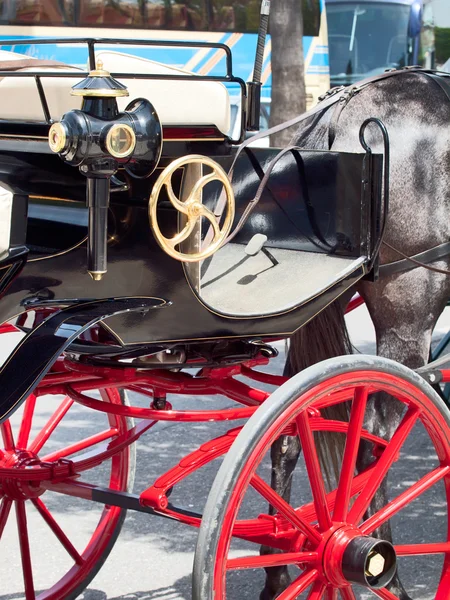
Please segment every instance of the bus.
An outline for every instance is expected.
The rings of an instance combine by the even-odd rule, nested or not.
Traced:
[[[0,39],[23,39],[23,43],[14,47],[2,45],[2,49],[47,59],[54,59],[86,69],[87,59],[85,47],[58,45],[33,45],[33,38],[66,37],[103,37],[163,40],[222,42],[233,48],[233,74],[247,82],[252,78],[261,0],[137,0],[0,0]],[[308,108],[317,102],[318,97],[330,88],[327,31],[324,0],[298,0],[304,18],[304,37],[303,41],[307,100]],[[203,48],[134,47],[126,46],[126,52],[202,75],[223,75],[225,71],[225,56],[223,51]],[[269,34],[266,41],[262,74],[262,94],[266,109],[271,95],[271,42]],[[229,89],[232,98],[234,90]]]
[[[326,0],[326,5],[330,66],[330,77],[332,86],[349,85],[364,78],[381,73],[387,69],[421,64],[427,68],[433,68],[435,61],[433,12],[430,0]]]

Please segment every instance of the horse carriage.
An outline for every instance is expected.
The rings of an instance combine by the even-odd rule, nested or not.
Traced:
[[[349,152],[341,149],[257,148],[243,141],[245,129],[257,129],[258,85],[249,94],[245,82],[233,77],[230,48],[207,43],[227,55],[227,71],[223,77],[196,76],[104,49],[104,40],[57,40],[58,43],[86,43],[90,72],[28,59],[0,63],[0,168],[2,231],[0,322],[3,339],[15,332],[18,340],[0,370],[0,534],[4,568],[22,568],[25,599],[58,600],[78,597],[97,573],[117,539],[128,509],[200,528],[194,565],[193,597],[197,600],[259,594],[257,575],[266,574],[265,597],[322,599],[383,598],[448,598],[450,585],[450,530],[446,520],[450,488],[450,415],[430,383],[449,379],[440,362],[416,372],[393,361],[373,356],[341,356],[320,362],[291,377],[270,372],[278,341],[294,336],[356,285],[377,286],[380,250],[387,218],[389,181],[389,138],[379,115],[358,121],[359,148]],[[143,489],[133,490],[136,442],[162,423],[181,423],[204,431],[207,426],[221,433],[180,459]],[[65,533],[64,518],[77,503],[100,506],[100,514],[82,544]],[[203,513],[187,507],[183,486],[189,478],[212,472],[221,463]],[[416,434],[430,456],[431,466],[410,473],[412,481],[398,487],[396,465],[402,461]],[[440,497],[437,539],[417,528],[410,507]],[[228,81],[240,86],[243,99],[241,140],[229,140]],[[54,534],[55,555],[38,557],[35,526]],[[393,429],[369,418],[382,402],[397,406]],[[18,560],[9,562],[11,533],[16,513]],[[347,93],[343,90],[323,101],[322,108],[330,107]],[[44,560],[63,570],[36,568],[34,560]],[[8,576],[1,581],[1,593],[8,593]],[[73,414],[72,439],[64,437]],[[382,140],[381,151],[371,149],[375,139]],[[427,590],[416,587],[417,579],[427,582]]]

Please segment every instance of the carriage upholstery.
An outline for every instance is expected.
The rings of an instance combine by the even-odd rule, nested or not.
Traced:
[[[226,88],[221,82],[209,81],[184,81],[129,79],[125,78],[120,81],[129,88],[129,97],[118,99],[119,110],[124,110],[129,102],[135,98],[144,97],[154,105],[163,125],[213,125],[225,135],[230,130],[230,99]],[[4,77],[0,82],[0,119],[27,121],[44,121],[44,114],[34,78],[20,78]],[[112,72],[161,74],[162,75],[185,75],[190,73],[184,70],[120,52],[99,50],[96,55],[103,63],[104,68]],[[81,107],[81,99],[70,95],[71,87],[80,80],[73,78],[41,78],[52,119],[57,121],[69,110]],[[24,69],[26,71],[36,70],[44,74],[50,70],[77,72],[76,68],[63,65]],[[0,61],[17,61],[29,57],[16,53],[0,51]]]

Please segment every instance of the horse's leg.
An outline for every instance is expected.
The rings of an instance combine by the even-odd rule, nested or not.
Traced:
[[[444,276],[436,276],[419,268],[387,282],[374,285],[363,283],[360,291],[364,297],[375,327],[377,339],[377,354],[396,361],[414,369],[426,364],[428,359],[432,332],[449,296],[448,281]],[[366,428],[374,434],[389,440],[398,426],[403,415],[401,406],[385,394],[378,394],[369,399],[366,412]],[[389,502],[386,479],[375,496],[368,510],[369,517]],[[370,447],[361,445],[357,466],[358,470],[366,469],[374,459]],[[390,586],[390,591],[402,600],[410,599],[397,576]],[[383,539],[392,540],[392,536],[389,521],[379,528],[375,535]]]
[[[282,436],[272,445],[271,452],[272,469],[271,476],[271,487],[289,503],[292,485],[292,475],[297,463],[300,452],[300,446],[297,437],[289,436]],[[290,581],[289,573],[286,566],[280,566],[267,568],[265,585],[260,595],[260,600],[271,600],[289,585]],[[272,548],[263,545],[261,548],[261,554],[271,554],[276,551]],[[269,506],[269,514],[274,514],[273,506]]]
[[[292,336],[284,373],[288,376],[292,376],[309,366],[327,358],[351,353],[351,346],[344,320],[343,309],[344,303],[337,301],[328,307]],[[293,472],[296,466],[301,449],[298,438],[291,436],[283,436],[272,445],[271,454],[272,465],[271,482],[272,488],[288,502],[290,501]],[[291,580],[286,566],[267,568],[265,586],[260,596],[260,600],[271,600],[285,589]],[[262,545],[261,554],[275,553],[274,549]],[[326,461],[322,459],[322,463],[330,462],[330,454]],[[350,292],[347,300],[352,296]],[[342,441],[340,435],[338,443]],[[270,507],[270,514],[274,513]]]

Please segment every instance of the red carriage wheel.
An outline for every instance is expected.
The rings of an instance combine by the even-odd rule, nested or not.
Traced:
[[[400,580],[410,598],[422,598],[447,599],[450,586],[450,535],[448,513],[450,494],[450,415],[442,401],[427,383],[412,371],[391,361],[375,357],[351,356],[331,359],[309,368],[282,385],[248,421],[225,458],[209,495],[199,535],[194,565],[193,600],[222,600],[236,596],[257,598],[264,584],[264,568],[288,568],[288,583],[278,600],[358,599],[361,591],[385,600],[398,599],[395,574],[397,567]],[[282,450],[285,439],[303,449],[293,475],[290,501],[272,489],[271,449]],[[369,433],[365,427],[372,403],[380,400],[403,403],[403,411],[393,434],[386,438]],[[343,453],[331,484],[324,476],[319,457],[319,446],[329,434],[341,437]],[[363,447],[371,452],[369,464],[357,473],[356,464]],[[348,421],[330,416],[330,409],[344,409],[350,414]],[[388,490],[383,501],[374,507],[373,498],[379,499],[381,487]],[[392,543],[381,536],[390,524]],[[408,469],[407,481],[400,481],[404,468]],[[260,555],[260,544],[266,549]]]
[[[0,578],[3,592],[16,593],[25,590],[25,600],[62,600],[75,599],[83,591],[100,569],[110,552],[120,532],[126,513],[126,509],[94,503],[50,490],[57,469],[62,469],[72,461],[93,455],[133,426],[132,419],[104,413],[96,414],[78,405],[68,396],[41,396],[37,399],[33,394],[12,418],[0,426],[0,546],[2,557],[0,568]],[[131,491],[134,479],[135,459],[135,444],[123,448],[113,456],[102,462],[92,461],[92,467],[83,469],[80,478],[74,479],[119,491]],[[127,403],[124,392],[111,388],[99,392],[103,401],[115,404]],[[25,468],[32,470],[37,479],[28,482],[24,477]],[[23,573],[14,572],[13,566]]]

